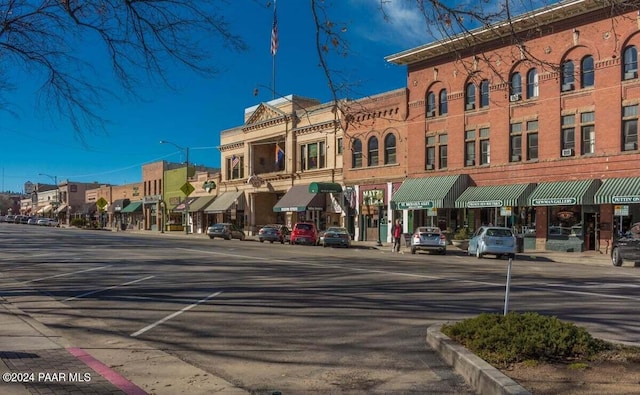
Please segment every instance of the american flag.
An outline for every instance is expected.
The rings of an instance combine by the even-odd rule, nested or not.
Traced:
[[[279,45],[277,20],[275,0],[274,3],[274,12],[273,25],[271,35],[271,52],[272,56],[275,56]]]
[[[240,160],[238,156],[234,155],[232,156],[231,165],[231,169],[233,169],[238,165]]]

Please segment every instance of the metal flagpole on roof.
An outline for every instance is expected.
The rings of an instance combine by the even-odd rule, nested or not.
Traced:
[[[272,57],[272,91],[273,99],[275,99],[276,93],[275,77],[276,73],[275,66],[275,56],[277,52],[279,44],[278,31],[277,17],[276,10],[276,0],[274,0],[274,7],[273,22],[271,34],[271,45],[270,49]]]

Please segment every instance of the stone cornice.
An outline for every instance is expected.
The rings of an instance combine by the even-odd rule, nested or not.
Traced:
[[[219,146],[218,147],[219,151],[223,152],[240,148],[244,148],[245,142],[241,141],[239,142],[230,143]]]

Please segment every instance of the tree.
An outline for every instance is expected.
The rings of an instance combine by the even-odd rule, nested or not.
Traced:
[[[13,70],[26,71],[35,77],[41,85],[39,98],[55,108],[62,117],[66,117],[74,127],[77,137],[83,139],[85,131],[101,129],[105,121],[98,111],[103,95],[111,93],[96,82],[95,55],[76,51],[78,41],[98,42],[100,54],[105,54],[117,79],[126,90],[135,95],[135,88],[146,81],[139,81],[139,70],[145,70],[149,79],[170,85],[166,72],[168,63],[174,62],[203,75],[211,76],[216,74],[213,40],[218,40],[221,45],[232,50],[245,50],[245,44],[239,36],[233,34],[217,2],[196,0],[0,0],[0,71],[0,108],[9,109],[6,91],[16,86]]]

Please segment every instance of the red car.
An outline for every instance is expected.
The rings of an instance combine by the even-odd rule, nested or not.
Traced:
[[[304,222],[295,223],[292,229],[290,237],[290,245],[299,244],[303,244],[318,245],[318,233],[316,227],[314,223]]]

